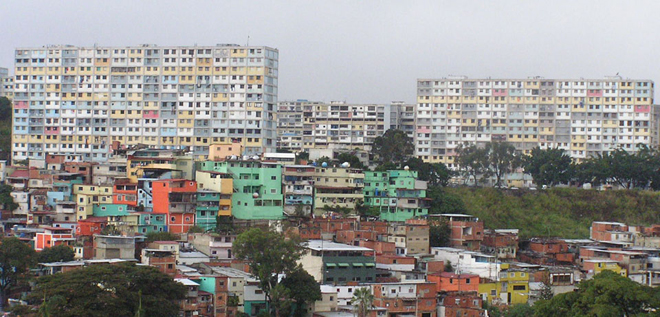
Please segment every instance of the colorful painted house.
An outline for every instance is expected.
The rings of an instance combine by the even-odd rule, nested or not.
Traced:
[[[365,171],[364,203],[367,206],[378,208],[381,220],[394,221],[404,221],[415,217],[427,215],[430,202],[426,197],[427,182],[418,180],[418,176],[417,171],[405,170],[390,170],[385,172],[379,171]]]
[[[113,193],[113,204],[124,204],[132,206],[137,206],[138,202],[137,195],[138,187],[138,183],[131,183],[129,179],[126,178],[122,179],[116,179],[114,184]]]
[[[220,195],[218,212],[218,216],[232,216],[232,209],[233,181],[232,175],[229,173],[225,173],[213,171],[196,171],[196,179],[199,190],[210,190],[218,192]]]
[[[220,200],[221,194],[217,191],[206,189],[200,189],[197,193],[197,198],[195,221],[195,225],[200,227],[206,230],[210,230],[216,227],[218,213],[220,206]]]
[[[153,213],[167,215],[167,221],[168,231],[175,234],[186,233],[189,229],[195,225],[196,208],[195,208],[197,193],[197,185],[195,181],[182,179],[167,179],[165,180],[158,180],[153,182]]]
[[[72,246],[76,239],[73,236],[72,229],[68,228],[52,227],[44,227],[44,232],[40,232],[36,233],[35,238],[35,242],[34,246],[36,251],[42,251],[43,249],[61,245],[65,245]]]
[[[283,215],[282,174],[282,169],[280,165],[276,163],[264,162],[257,160],[229,160],[222,162],[207,161],[199,163],[198,170],[205,171],[212,171],[231,174],[233,178],[233,182],[234,192],[232,198],[232,215],[238,219],[254,220],[255,219],[281,219]]]

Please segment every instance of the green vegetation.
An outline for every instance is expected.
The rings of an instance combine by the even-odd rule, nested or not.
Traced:
[[[382,164],[390,162],[400,166],[414,153],[414,142],[404,131],[393,129],[389,129],[381,136],[377,137],[374,141],[371,151],[380,164]]]
[[[75,255],[73,250],[71,247],[64,245],[59,245],[50,248],[46,248],[37,254],[37,263],[63,262],[73,261]]]
[[[179,240],[179,236],[175,234],[168,232],[148,232],[146,236],[146,242],[163,241],[175,241]]]
[[[647,225],[660,222],[660,193],[640,190],[624,190],[602,191],[571,188],[552,188],[548,190],[529,191],[525,190],[509,190],[505,191],[492,188],[478,188],[456,187],[458,188],[429,189],[429,197],[434,198],[430,213],[469,213],[483,220],[486,228],[520,228],[521,239],[536,236],[554,236],[568,238],[588,238],[591,221],[618,221],[633,225]]]
[[[5,97],[0,97],[0,160],[9,160],[11,152],[12,119],[12,109],[11,100]]]
[[[296,301],[301,307],[307,303],[311,303],[320,298],[320,285],[296,263],[303,255],[305,251],[300,240],[296,237],[287,239],[281,233],[253,228],[240,234],[233,243],[233,250],[237,259],[245,260],[249,263],[250,271],[259,281],[260,286],[266,296],[268,312],[275,316],[287,316]],[[279,274],[284,274],[288,277],[281,281],[277,280]]]
[[[29,245],[21,241],[17,238],[4,238],[0,240],[0,310],[7,306],[9,295],[14,288],[26,282],[26,274],[29,268],[35,264],[35,250]]]
[[[84,268],[42,277],[36,280],[35,288],[29,298],[31,302],[40,304],[40,311],[47,310],[49,316],[178,316],[179,306],[177,302],[185,297],[186,287],[171,278],[154,267],[138,266],[132,263],[123,263],[110,265],[95,265]]]
[[[658,289],[642,285],[611,271],[603,271],[592,279],[581,282],[576,292],[571,292],[557,295],[550,300],[543,300],[536,303],[533,308],[535,316],[549,317],[554,316],[655,316],[660,308],[660,303]],[[514,316],[531,316],[529,308],[523,308],[519,311],[526,313],[522,315],[518,314]]]

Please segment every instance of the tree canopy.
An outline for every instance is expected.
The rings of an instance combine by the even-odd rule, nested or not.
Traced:
[[[404,164],[413,170],[418,172],[418,179],[428,182],[428,186],[446,186],[449,182],[452,173],[444,164],[440,163],[425,163],[422,159],[418,158],[411,158]]]
[[[500,186],[503,177],[508,174],[514,171],[521,166],[522,159],[516,151],[515,147],[511,144],[506,142],[488,142],[486,146],[485,150],[488,155],[488,166],[492,173],[496,177],[496,181],[495,185]]]
[[[1,184],[0,185],[0,204],[4,209],[9,211],[13,211],[18,208],[18,204],[16,203],[11,195],[12,189],[13,189],[11,185]]]
[[[302,267],[298,266],[295,270],[285,277],[281,282],[282,286],[289,290],[288,294],[291,300],[296,303],[296,309],[293,315],[296,316],[305,316],[306,314],[305,307],[315,301],[323,299],[319,283],[315,281],[314,277],[307,272]],[[291,313],[282,315],[291,315]]]
[[[285,309],[286,300],[289,296],[288,291],[282,286],[278,286],[278,274],[284,274],[289,275],[295,272],[298,267],[297,262],[303,255],[304,249],[300,240],[295,237],[287,239],[284,235],[273,231],[253,228],[240,234],[233,243],[233,249],[236,258],[247,261],[249,265],[251,273],[260,281],[260,286],[266,296],[267,302],[275,311],[275,315],[279,316],[281,309]]]
[[[460,144],[456,149],[456,154],[455,161],[458,165],[462,174],[467,181],[472,177],[474,186],[478,186],[479,179],[485,177],[489,176],[490,173],[489,148],[481,148],[474,144],[471,144],[467,143]]]
[[[35,252],[32,247],[16,238],[2,238],[0,241],[0,303],[4,308],[7,303],[9,294],[12,288],[17,286],[29,269],[35,262]]]
[[[100,264],[70,271],[41,277],[37,279],[35,287],[30,297],[32,301],[47,306],[51,316],[136,316],[139,312],[139,316],[178,316],[179,306],[177,301],[185,298],[186,287],[153,267],[141,266],[129,263],[119,264]]]
[[[568,183],[571,178],[571,158],[561,149],[557,148],[543,149],[537,147],[532,150],[530,156],[526,157],[523,164],[525,173],[530,174],[537,185],[546,185],[551,187],[559,184]]]
[[[657,289],[642,285],[611,271],[604,271],[591,279],[582,281],[578,284],[577,291],[557,295],[549,300],[541,300],[534,305],[535,316],[549,317],[556,316],[630,316],[649,315],[660,310],[660,297]]]
[[[12,120],[12,107],[11,102],[8,98],[4,97],[0,97],[0,159],[4,160],[8,160],[11,158]]]
[[[365,166],[355,154],[347,152],[345,152],[338,155],[336,160],[341,164],[345,162],[348,162],[352,168],[363,169],[365,168]]]
[[[378,160],[381,164],[384,163],[391,162],[400,165],[413,155],[414,151],[414,142],[403,130],[391,129],[386,131],[383,135],[376,138],[375,139],[372,146],[372,153]]]
[[[351,302],[357,311],[359,317],[364,317],[368,316],[373,304],[375,298],[371,291],[370,287],[363,287],[355,290],[353,297]]]
[[[38,263],[62,262],[73,261],[74,259],[74,252],[72,248],[68,246],[64,245],[60,245],[49,248],[46,248],[38,253],[36,258]]]

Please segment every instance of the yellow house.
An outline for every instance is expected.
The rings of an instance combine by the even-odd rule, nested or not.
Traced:
[[[227,142],[225,143],[214,143],[209,146],[209,151],[208,160],[219,160],[224,159],[229,156],[234,156],[232,155],[238,156],[242,155],[243,147],[241,143],[235,143]]]
[[[111,186],[85,185],[79,184],[73,186],[73,194],[75,195],[76,209],[76,218],[79,220],[85,219],[89,216],[93,215],[93,205],[112,203],[112,199],[113,187]]]
[[[614,272],[622,276],[627,277],[627,271],[619,265],[617,261],[612,260],[608,259],[589,259],[583,261],[583,269],[587,271],[589,276],[597,275],[598,274],[605,270],[609,270]]]
[[[221,216],[231,216],[232,212],[233,179],[231,174],[212,171],[196,171],[196,177],[197,185],[199,190],[212,190],[220,193],[220,197],[218,215]]]
[[[479,294],[482,298],[490,303],[498,304],[499,303],[511,305],[527,303],[529,298],[529,275],[526,271],[512,270],[500,272],[498,281],[480,283],[478,289]]]

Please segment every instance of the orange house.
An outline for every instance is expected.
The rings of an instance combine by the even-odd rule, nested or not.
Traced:
[[[35,237],[35,251],[42,251],[43,249],[52,247],[60,245],[66,245],[71,246],[75,240],[72,233],[72,229],[68,228],[46,227],[43,233],[37,233]]]
[[[76,229],[76,236],[92,236],[96,234],[100,234],[103,229],[107,226],[107,217],[89,217],[88,218],[79,220]]]
[[[125,179],[116,179],[114,184],[113,193],[113,204],[125,204],[131,206],[137,206],[138,199],[137,198],[138,189],[137,188],[139,184],[131,183],[129,179],[123,178]]]
[[[428,274],[428,278],[429,282],[435,283],[438,291],[441,292],[458,292],[456,291],[465,292],[478,292],[479,280],[479,276],[474,274],[456,274],[449,272],[442,272],[440,273],[434,273]]]
[[[167,214],[167,223],[169,232],[177,234],[186,233],[195,223],[195,217],[196,211],[195,207],[197,191],[197,184],[195,181],[182,179],[168,179],[153,181],[152,185],[153,201],[153,213]]]

